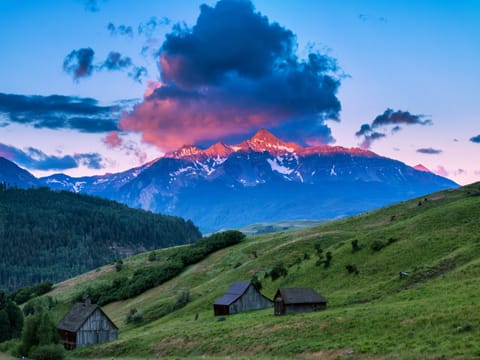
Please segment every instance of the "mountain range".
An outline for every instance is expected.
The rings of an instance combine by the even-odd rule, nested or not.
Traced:
[[[52,189],[65,190],[95,195],[118,201],[131,206],[190,219],[204,232],[211,232],[226,228],[236,228],[253,223],[301,219],[331,219],[355,214],[443,189],[458,187],[456,183],[446,178],[433,174],[423,167],[413,168],[399,161],[380,156],[368,150],[327,145],[304,147],[292,142],[284,142],[263,128],[251,138],[235,145],[229,145],[219,142],[205,149],[194,146],[184,146],[142,166],[118,173],[74,178],[61,173],[38,179],[11,163],[7,166],[2,165],[8,160],[2,159],[0,166],[0,180],[21,187],[46,186]]]

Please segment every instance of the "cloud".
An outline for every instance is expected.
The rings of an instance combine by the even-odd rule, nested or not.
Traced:
[[[71,51],[64,60],[63,67],[64,71],[72,76],[75,81],[77,81],[81,78],[90,76],[94,72],[95,68],[93,64],[94,52],[91,48],[82,48],[80,49]]]
[[[59,156],[54,156],[46,154],[40,150],[32,147],[22,150],[12,146],[0,143],[0,156],[14,162],[23,167],[29,169],[46,171],[49,170],[64,170],[76,168],[82,165],[92,169],[101,169],[103,168],[101,155],[97,153],[88,153]]]
[[[333,58],[316,52],[309,53],[307,59],[297,59],[295,34],[256,11],[250,1],[221,0],[213,7],[202,5],[196,24],[191,28],[177,26],[167,35],[160,51],[161,80],[154,89],[149,89],[144,101],[123,117],[120,123],[121,130],[141,132],[143,141],[156,145],[163,150],[173,149],[187,143],[195,144],[215,141],[237,135],[246,134],[263,127],[304,143],[317,141],[332,142],[331,131],[325,123],[326,119],[339,120],[340,103],[336,95],[340,84],[339,70]]]
[[[74,80],[78,82],[80,78],[90,77],[93,73],[105,70],[110,71],[127,71],[127,75],[136,81],[141,83],[143,78],[147,73],[147,69],[142,66],[136,66],[132,61],[130,57],[123,56],[121,53],[114,51],[109,52],[104,62],[93,64],[94,58],[94,51],[90,48],[82,48],[77,50],[74,50],[65,58],[63,66],[64,71],[72,76]]]
[[[122,139],[119,137],[118,132],[114,131],[110,132],[109,132],[103,140],[104,144],[109,148],[115,148],[120,146],[121,144],[122,146]]]
[[[478,136],[475,136],[471,138],[470,139],[471,142],[476,143],[480,143],[480,135],[476,135]]]
[[[109,133],[108,133],[106,137],[102,139],[104,144],[111,149],[117,149],[124,152],[127,156],[131,155],[135,156],[140,164],[144,163],[148,155],[141,149],[132,141],[125,141],[120,137],[118,132],[114,131]]]
[[[103,106],[99,105],[95,99],[55,95],[46,96],[34,95],[26,95],[8,94],[0,93],[0,114],[3,115],[7,124],[16,123],[32,126],[36,128],[63,129],[71,129],[86,133],[99,133],[117,130],[117,122],[121,115],[122,107],[117,105]]]
[[[385,132],[380,132],[375,129],[382,128],[391,127],[391,133],[394,134],[400,131],[401,129],[400,125],[432,125],[432,121],[424,115],[414,115],[407,111],[400,111],[402,110],[395,111],[391,109],[387,109],[384,113],[375,117],[371,124],[362,124],[359,130],[354,134],[358,137],[364,136],[364,141],[359,145],[364,148],[370,148],[370,147],[374,141],[387,136]]]
[[[122,25],[115,26],[114,24],[110,22],[107,26],[107,30],[108,30],[111,36],[115,36],[119,35],[122,36],[126,36],[132,38],[134,34],[132,26]]]
[[[171,22],[171,20],[166,17],[162,17],[160,18],[156,17],[152,17],[146,21],[139,24],[137,30],[139,35],[142,35],[148,38],[151,38],[159,27],[164,25],[168,26]]]
[[[98,0],[84,0],[84,6],[86,11],[93,12],[97,12],[100,10],[98,2]]]
[[[427,154],[438,154],[442,153],[442,150],[438,149],[428,148],[420,148],[416,150],[418,153]]]
[[[434,170],[434,171],[437,175],[445,177],[448,177],[449,173],[445,168],[444,166],[440,165]]]

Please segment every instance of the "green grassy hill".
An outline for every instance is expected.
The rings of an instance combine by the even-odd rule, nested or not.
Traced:
[[[480,359],[480,303],[479,290],[480,268],[480,184],[476,183],[460,189],[445,191],[350,218],[299,231],[267,234],[248,238],[239,244],[214,253],[201,262],[189,267],[179,276],[130,300],[108,304],[104,309],[121,329],[118,341],[72,351],[67,355],[72,358],[139,358],[213,356],[227,357],[264,358],[279,357],[375,359]],[[264,294],[271,298],[278,287],[310,286],[314,288],[329,300],[327,310],[314,313],[278,317],[269,309],[233,315],[220,322],[213,315],[212,303],[236,280],[249,280],[255,273],[261,281]],[[126,259],[121,273],[114,272],[113,266],[107,266],[60,284],[50,295],[59,300],[53,315],[58,321],[68,309],[72,299],[88,286],[109,282],[121,275],[131,274],[136,269],[163,263],[176,249],[157,250],[157,260],[148,261],[148,252]],[[263,276],[280,260],[286,265],[289,274],[274,281]],[[317,257],[314,247],[319,242],[324,254],[330,250],[333,256],[330,267],[317,266]],[[191,300],[184,308],[168,313],[179,294],[186,290],[190,292]],[[125,324],[125,318],[132,308],[143,312],[143,322],[139,324]],[[347,272],[348,264],[357,266],[358,274]],[[352,243],[356,239],[360,247],[359,251],[352,252]],[[400,271],[408,272],[410,276],[399,278]]]

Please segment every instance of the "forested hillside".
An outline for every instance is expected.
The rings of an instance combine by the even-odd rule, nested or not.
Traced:
[[[0,186],[0,290],[8,291],[45,280],[59,281],[71,277],[120,258],[142,251],[191,243],[201,238],[201,234],[192,222],[176,217],[155,214],[143,210],[131,209],[124,205],[94,197],[66,192],[54,192],[45,188],[35,189],[10,189]]]

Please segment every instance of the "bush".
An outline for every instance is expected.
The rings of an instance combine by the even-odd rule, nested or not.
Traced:
[[[251,279],[251,282],[254,287],[259,291],[261,290],[263,286],[261,282],[258,278],[257,274],[254,274]]]
[[[288,273],[288,271],[283,262],[279,261],[281,262],[277,262],[270,272],[270,276],[272,280],[273,282],[281,276],[286,277]]]
[[[330,251],[326,253],[326,260],[324,262],[324,268],[328,268],[330,265],[331,261],[333,257],[331,252]]]
[[[355,264],[347,264],[346,267],[346,271],[347,269],[348,273],[352,274],[352,273],[357,275],[359,272]]]
[[[150,252],[148,257],[148,261],[153,262],[153,261],[157,260],[157,255],[155,251],[151,251],[153,252]]]
[[[357,241],[356,239],[351,242],[352,250],[353,253],[361,250],[361,246],[359,245],[358,240]]]
[[[374,251],[379,251],[386,246],[386,244],[380,240],[375,240],[371,245],[371,249]]]
[[[138,324],[142,322],[143,320],[143,313],[135,308],[132,308],[126,316],[125,321],[126,324],[133,323]]]
[[[123,268],[123,262],[122,260],[118,260],[115,264],[115,268],[117,272],[120,272]]]
[[[36,360],[65,360],[65,352],[62,345],[56,344],[50,344],[48,345],[43,345],[37,346],[32,348],[30,352],[30,357]]]

